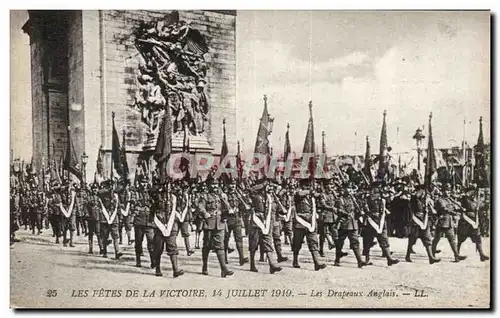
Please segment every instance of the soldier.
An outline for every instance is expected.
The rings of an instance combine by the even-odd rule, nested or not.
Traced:
[[[187,256],[190,256],[196,252],[190,248],[190,243],[189,239],[190,235],[190,223],[192,219],[191,206],[191,200],[189,196],[189,186],[186,181],[180,184],[175,184],[173,190],[178,199],[177,206],[177,213],[179,213],[180,219],[178,216],[175,221],[178,223],[178,227],[182,236],[184,240]]]
[[[15,232],[20,229],[19,228],[18,220],[19,216],[19,199],[18,190],[15,188],[11,188],[10,199],[11,224],[10,229],[10,241],[11,245],[19,241],[15,236]]]
[[[51,187],[51,191],[48,205],[49,209],[49,217],[55,237],[56,237],[55,243],[58,244],[60,243],[59,239],[62,235],[63,218],[62,213],[60,209],[60,204],[62,203],[61,190],[60,184],[56,181],[53,181]]]
[[[454,231],[454,223],[453,219],[457,210],[461,212],[462,207],[451,199],[451,185],[447,182],[443,187],[443,192],[441,197],[435,202],[435,207],[438,217],[434,239],[432,243],[432,250],[433,254],[439,253],[437,246],[443,232],[447,238],[455,258],[455,263],[466,259],[466,256],[461,256],[459,254],[455,240]]]
[[[28,197],[29,217],[30,229],[32,232],[32,234],[35,234],[35,230],[37,223],[38,207],[39,205],[37,193],[35,189],[31,189],[28,193]]]
[[[432,241],[430,225],[430,219],[429,215],[435,211],[430,207],[433,205],[433,201],[428,197],[424,185],[417,185],[415,193],[410,197],[411,220],[409,226],[408,246],[405,260],[408,262],[412,262],[411,257],[412,248],[419,237],[426,250],[430,264],[438,263],[440,259],[435,257],[432,251],[432,247],[431,245]]]
[[[97,194],[100,206],[100,212],[99,217],[101,236],[103,251],[103,257],[107,259],[107,248],[109,236],[111,235],[115,252],[115,258],[118,260],[124,254],[120,252],[119,248],[118,219],[118,197],[113,188],[113,180],[107,180],[102,183],[102,187]]]
[[[284,235],[285,240],[283,244],[292,246],[291,245],[293,234],[292,219],[292,215],[295,211],[295,207],[293,203],[293,186],[290,184],[284,184],[282,189],[279,194],[279,198],[282,205],[285,208],[286,212],[281,218],[281,229]]]
[[[221,270],[221,277],[231,276],[235,273],[228,269],[225,262],[224,247],[224,234],[226,226],[222,220],[222,206],[220,190],[218,184],[211,177],[207,181],[209,185],[209,192],[204,195],[200,195],[198,202],[198,211],[203,220],[203,237],[202,260],[203,261],[202,270],[202,275],[208,275],[208,257],[211,250],[215,250],[217,255]]]
[[[231,179],[227,187],[226,193],[221,193],[222,197],[222,216],[226,221],[227,227],[227,231],[225,231],[224,243],[225,257],[225,263],[228,264],[228,257],[227,259],[229,241],[231,233],[233,233],[234,238],[239,257],[239,264],[241,266],[248,262],[248,258],[244,256],[243,246],[242,225],[241,211],[245,210],[246,208],[243,201],[239,197],[239,193],[237,193],[236,184],[235,180]]]
[[[176,217],[176,207],[178,198],[172,193],[170,183],[166,183],[165,186],[159,184],[155,184],[152,189],[151,194],[153,201],[153,207],[154,221],[157,227],[154,230],[154,244],[151,267],[156,269],[155,276],[163,276],[161,269],[161,256],[163,253],[164,248],[171,259],[174,279],[184,274],[184,271],[178,267],[178,250],[176,242],[176,239],[178,231],[178,223],[174,221]]]
[[[300,268],[298,257],[304,238],[305,237],[314,262],[314,269],[317,271],[325,268],[326,264],[319,262],[317,228],[316,224],[317,220],[316,202],[318,198],[317,194],[311,186],[311,180],[307,179],[301,179],[300,182],[301,189],[296,192],[294,199],[296,210],[295,220],[293,232],[293,268]]]
[[[200,249],[200,237],[203,230],[203,219],[201,215],[197,209],[197,201],[201,194],[206,195],[206,186],[204,182],[199,182],[197,186],[193,186],[192,192],[191,199],[192,212],[194,213],[195,235],[195,249]]]
[[[97,240],[99,248],[99,253],[101,256],[104,252],[103,245],[103,241],[101,240],[100,223],[100,218],[99,220],[101,206],[97,194],[99,190],[99,184],[93,183],[87,196],[85,201],[86,205],[88,225],[88,239],[89,249],[88,253],[93,255],[93,238],[95,233]]]
[[[490,219],[490,200],[489,189],[480,189],[479,192],[479,218],[480,230],[481,236],[488,237],[489,237]]]
[[[469,189],[469,190],[462,199],[461,203],[465,210],[463,213],[461,218],[458,223],[458,243],[457,250],[459,254],[460,248],[462,244],[466,239],[470,237],[472,242],[475,243],[478,252],[480,256],[480,259],[482,262],[490,259],[485,254],[482,247],[482,242],[480,234],[479,225],[479,209],[478,192],[477,188],[473,187]]]
[[[268,187],[266,179],[259,179],[251,190],[253,192],[251,196],[253,209],[251,218],[249,224],[249,235],[250,267],[250,271],[254,272],[258,272],[258,271],[255,265],[255,254],[261,240],[260,247],[264,253],[266,253],[270,268],[270,273],[273,274],[282,270],[282,268],[274,264],[272,255],[273,251],[272,242],[272,235],[271,228],[274,222],[273,210],[272,208],[273,200],[270,193],[271,190]]]
[[[21,224],[24,225],[24,230],[27,230],[29,221],[30,219],[30,198],[28,189],[24,186],[21,188],[20,197],[20,208]]]
[[[336,226],[338,233],[338,238],[335,243],[336,251],[336,256],[334,266],[340,266],[340,261],[341,257],[345,256],[342,249],[345,239],[349,238],[350,246],[356,256],[358,267],[359,269],[368,264],[362,261],[360,250],[359,237],[359,228],[358,221],[359,217],[363,216],[364,212],[357,203],[356,199],[353,196],[352,190],[347,184],[343,187],[341,196],[335,199],[334,208],[337,214]],[[329,188],[333,187],[331,180],[327,187]]]
[[[62,214],[63,224],[63,246],[67,246],[74,247],[73,242],[74,233],[76,226],[76,215],[75,211],[76,197],[76,191],[68,181],[63,187],[61,194],[62,202],[60,205],[60,209]],[[69,230],[69,239],[66,237]]]
[[[289,258],[283,256],[282,252],[281,241],[281,228],[282,220],[287,213],[287,211],[281,203],[280,199],[277,194],[281,189],[279,183],[270,183],[269,187],[269,191],[273,200],[272,207],[272,212],[275,218],[274,219],[272,233],[273,237],[273,241],[274,247],[276,251],[278,263],[286,262]]]
[[[130,192],[128,186],[128,180],[124,179],[120,179],[117,191],[118,198],[119,202],[118,210],[118,222],[119,226],[118,230],[119,236],[119,244],[123,244],[123,229],[125,228],[126,233],[127,237],[127,242],[130,246],[134,241],[131,237],[131,229],[132,229],[130,213]]]
[[[392,258],[389,246],[387,231],[387,227],[385,222],[385,218],[387,214],[386,207],[386,202],[383,197],[382,188],[382,182],[378,181],[372,182],[372,190],[367,199],[367,207],[366,205],[367,212],[366,219],[367,223],[364,229],[363,248],[363,255],[365,255],[365,263],[370,266],[370,250],[373,245],[375,236],[382,250],[382,255],[386,257],[388,266],[389,266],[399,263],[399,260]]]
[[[74,209],[75,217],[75,229],[76,227],[77,236],[80,236],[80,227],[82,230],[83,236],[87,236],[87,227],[85,221],[85,216],[86,212],[84,208],[84,189],[82,192],[82,189],[79,184],[75,184],[74,188],[76,192]]]
[[[338,231],[335,225],[336,221],[338,218],[336,208],[335,209],[336,198],[335,191],[334,193],[335,185],[332,179],[328,179],[324,181],[324,186],[325,190],[319,195],[319,199],[318,210],[319,210],[323,220],[322,224],[323,228],[318,228],[320,239],[319,252],[320,256],[324,257],[323,248],[324,242],[326,238],[328,245],[330,250],[334,248],[338,239]],[[340,254],[335,258],[340,260],[341,257],[347,256],[347,253],[345,253],[340,250]],[[318,221],[318,227],[320,224]]]
[[[142,245],[144,237],[146,235],[147,247],[150,257],[150,261],[152,264],[152,258],[154,246],[154,223],[151,210],[152,206],[151,197],[147,189],[148,183],[147,179],[140,175],[137,181],[138,186],[131,209],[131,213],[133,218],[135,241],[135,245],[136,267],[141,267],[141,256],[143,256],[143,249]]]

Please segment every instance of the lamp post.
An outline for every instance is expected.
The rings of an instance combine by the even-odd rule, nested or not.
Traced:
[[[422,142],[424,138],[425,140],[425,135],[423,135],[422,130],[421,128],[417,128],[416,132],[412,138],[416,140],[417,154],[417,166],[419,173],[421,169],[420,163],[421,151]]]
[[[88,158],[88,157],[84,151],[81,157],[83,177],[83,181],[85,187],[86,184],[86,166]]]

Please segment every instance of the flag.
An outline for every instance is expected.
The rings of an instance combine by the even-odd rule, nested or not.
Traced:
[[[104,176],[104,170],[103,157],[102,144],[99,148],[97,157],[96,166],[96,173],[97,175],[101,180]]]
[[[479,134],[476,147],[475,145],[475,181],[478,187],[483,188],[489,187],[489,182],[488,173],[486,167],[486,147],[484,141],[483,132],[482,117],[480,117],[479,122],[480,123],[479,128]]]
[[[270,146],[268,137],[271,133],[274,119],[270,117],[267,107],[267,97],[268,96],[264,95],[264,108],[260,122],[255,145],[254,153],[265,154],[269,159],[270,150]],[[262,171],[262,173],[266,171],[267,162]]]
[[[312,154],[312,158],[309,159],[308,168],[310,178],[312,179],[314,178],[315,168],[315,159],[316,151],[314,135],[314,128],[312,112],[312,101],[310,101],[309,104],[309,116],[308,127],[303,148],[303,154],[307,153]]]
[[[68,135],[67,142],[66,151],[63,164],[63,169],[71,173],[78,178],[78,180],[82,181],[82,173],[80,165],[71,137],[70,131],[70,127],[68,127]]]
[[[238,180],[241,181],[242,177],[243,167],[241,155],[240,142],[239,140],[237,143],[237,151],[236,162],[238,174]]]
[[[162,120],[153,157],[157,163],[159,167],[160,173],[160,177],[161,181],[165,181],[165,164],[168,160],[172,151],[172,124],[170,118],[170,107],[166,107]],[[151,169],[148,169],[149,173],[152,173]]]
[[[129,175],[129,169],[127,160],[126,155],[126,148],[125,143],[126,145],[125,134],[125,130],[123,130],[122,133],[122,146],[120,149],[120,156],[123,168],[124,176],[125,179],[128,179]]]
[[[285,136],[284,153],[284,159],[285,163],[287,161],[289,156],[291,152],[291,146],[289,136],[289,128],[290,126],[288,122],[287,124],[287,130]]]
[[[366,180],[370,183],[373,182],[372,166],[371,153],[370,145],[369,140],[369,136],[366,136],[366,148],[364,161],[364,165],[363,172],[368,180]]]
[[[220,156],[220,163],[222,163],[228,153],[228,148],[227,144],[226,137],[225,119],[223,119],[223,137],[221,149]]]
[[[437,168],[436,157],[433,140],[432,129],[431,124],[432,116],[432,112],[429,117],[429,125],[428,142],[427,155],[425,169],[425,184],[428,189],[432,183],[433,180],[436,176]]]
[[[115,125],[114,117],[116,113],[112,112],[112,160],[111,179],[115,178],[122,179],[127,179],[128,171],[128,167],[126,161],[123,157],[123,152],[120,146],[119,137]]]
[[[378,165],[379,163],[378,170],[378,178],[381,180],[385,179],[386,175],[388,171],[387,162],[387,153],[388,143],[387,138],[386,115],[386,111],[384,111],[383,114],[383,122],[381,131],[380,144],[379,154]]]

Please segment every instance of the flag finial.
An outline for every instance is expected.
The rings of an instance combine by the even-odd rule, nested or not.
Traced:
[[[429,120],[433,119],[432,118],[432,111],[429,116]]]
[[[384,109],[383,115],[384,119],[386,117],[387,113],[386,109],[385,111]]]
[[[222,122],[223,124],[223,132],[225,136],[226,130],[226,126],[225,128],[226,123],[226,119],[224,117]]]
[[[482,116],[480,116],[479,121],[481,124],[482,122]]]
[[[290,126],[289,122],[288,124],[287,122],[287,132],[289,130]]]
[[[325,137],[326,133],[325,135],[325,131],[322,131],[322,136]]]
[[[267,99],[268,99],[266,94],[263,95],[263,99],[265,103],[266,105],[267,103]]]
[[[369,139],[369,136],[367,134],[366,136],[366,140],[368,143]]]
[[[113,110],[112,115],[113,120],[115,116],[115,112]]]

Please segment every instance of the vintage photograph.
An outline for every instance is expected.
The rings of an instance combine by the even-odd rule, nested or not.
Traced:
[[[487,309],[491,307],[490,215],[491,211],[491,11],[180,10],[12,10],[10,16],[10,308],[351,308],[446,308]]]

